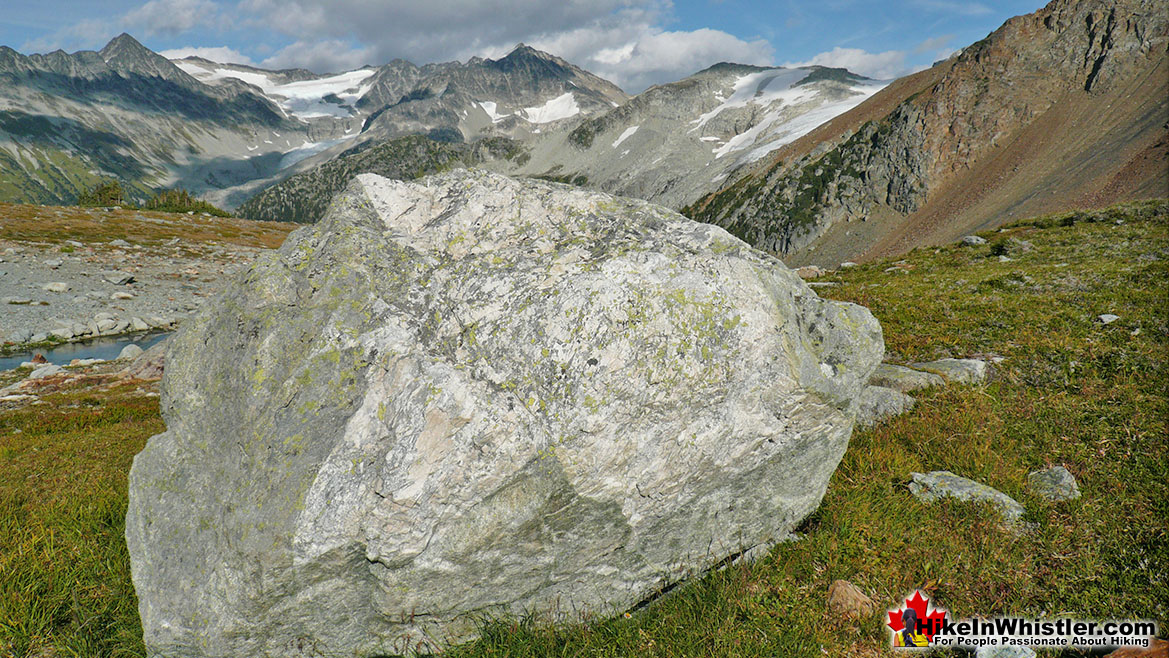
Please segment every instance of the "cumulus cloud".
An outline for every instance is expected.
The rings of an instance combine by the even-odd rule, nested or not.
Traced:
[[[919,66],[912,66],[907,63],[907,51],[893,50],[877,53],[870,53],[861,49],[836,47],[831,51],[818,54],[804,62],[787,63],[783,66],[795,67],[815,65],[847,69],[852,72],[876,79],[886,80],[900,77],[924,68]]]
[[[111,37],[117,34],[117,25],[112,21],[101,19],[86,19],[75,24],[61,28],[47,35],[25,42],[19,49],[23,52],[46,52],[58,49],[73,51],[84,49],[94,49],[99,48],[107,43]]]
[[[243,0],[240,7],[253,15],[253,24],[272,29],[307,43],[319,40],[361,43],[386,61],[398,57],[418,62],[426,62],[465,57],[542,35],[564,31],[610,16],[615,12],[636,5],[658,8],[660,0],[496,0],[492,2],[477,0],[443,0],[439,2],[419,2],[415,0],[389,0],[378,2],[367,0]]]
[[[654,84],[674,81],[721,61],[761,65],[771,65],[775,49],[765,40],[744,41],[725,32],[705,28],[692,31],[664,31],[651,25],[644,24],[615,29],[578,30],[533,43],[534,47],[547,50],[576,63],[634,93]]]
[[[279,50],[261,63],[262,67],[271,69],[304,68],[317,72],[339,72],[356,69],[368,64],[377,65],[386,63],[378,59],[376,52],[373,48],[355,46],[347,42],[339,40],[307,41],[296,42]]]
[[[666,0],[498,0],[489,4],[478,0],[450,0],[429,3],[401,0],[374,3],[363,0],[244,0],[241,6],[254,13],[256,22],[297,38],[296,42],[263,61],[266,66],[302,66],[316,70],[335,70],[385,62],[398,57],[418,63],[467,59],[471,56],[499,57],[521,41],[581,66],[635,93],[652,84],[675,80],[721,60],[770,65],[774,50],[764,39],[746,41],[719,30],[667,31],[659,27],[673,6]]]
[[[200,57],[212,61],[222,63],[233,63],[254,66],[255,62],[247,56],[229,47],[182,47],[182,48],[163,50],[159,54],[169,59],[180,59],[192,56]]]
[[[125,25],[141,29],[148,36],[166,35],[173,36],[212,21],[218,15],[218,6],[210,0],[151,0],[143,5],[124,14],[121,21]]]
[[[129,31],[139,35],[154,36],[174,36],[198,26],[212,23],[220,20],[218,5],[210,0],[150,0],[144,4],[116,17],[81,20],[75,24],[63,27],[47,35],[29,41],[21,46],[21,50],[27,52],[43,52],[60,48],[71,51],[100,48],[120,32]]]

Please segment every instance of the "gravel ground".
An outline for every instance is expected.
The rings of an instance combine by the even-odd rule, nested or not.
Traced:
[[[69,240],[56,245],[0,240],[0,343],[10,342],[9,352],[21,344],[42,341],[53,335],[65,340],[80,340],[99,335],[115,335],[155,328],[172,328],[220,288],[228,275],[252,261],[262,249],[230,244],[210,244],[173,238],[156,245],[134,245],[121,240],[97,243]]]

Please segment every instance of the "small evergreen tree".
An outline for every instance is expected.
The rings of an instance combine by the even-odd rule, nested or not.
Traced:
[[[123,188],[118,180],[109,180],[100,183],[90,190],[82,191],[78,199],[78,205],[85,207],[99,207],[120,206],[124,204]]]

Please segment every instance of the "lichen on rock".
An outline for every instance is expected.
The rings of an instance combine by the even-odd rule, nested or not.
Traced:
[[[132,467],[126,532],[147,646],[152,655],[298,655],[300,645],[327,657],[397,653],[470,639],[482,615],[605,615],[628,609],[669,585],[740,552],[780,542],[818,505],[849,440],[861,391],[884,354],[880,326],[862,307],[821,299],[777,260],[750,248],[719,228],[694,222],[659,206],[555,184],[458,171],[409,183],[362,174],[336,199],[322,222],[295,232],[280,250],[261,259],[171,340],[161,402],[169,430],[151,439]]]

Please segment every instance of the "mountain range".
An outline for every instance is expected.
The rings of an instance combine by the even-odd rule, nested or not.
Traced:
[[[1019,216],[1169,194],[1168,19],[1155,0],[1055,0],[1037,12],[1012,19],[985,39],[924,71],[893,81],[872,80],[840,68],[767,68],[725,63],[634,95],[562,59],[521,44],[503,57],[417,66],[404,60],[324,76],[304,69],[269,70],[193,57],[169,61],[123,33],[101,50],[26,56],[0,46],[0,201],[68,203],[103,179],[118,178],[137,199],[163,188],[182,187],[248,218],[312,222],[354,174],[365,172],[408,178],[456,166],[483,167],[511,175],[547,178],[662,203],[727,229],[792,264],[837,262],[900,252],[1005,222]]]

